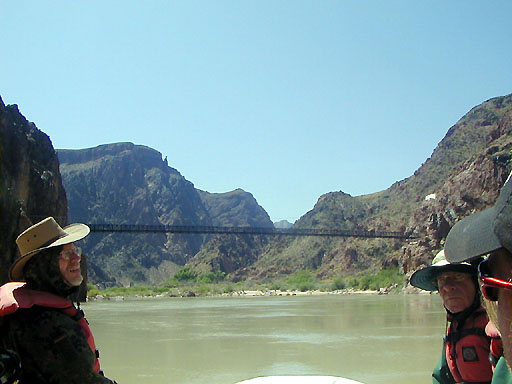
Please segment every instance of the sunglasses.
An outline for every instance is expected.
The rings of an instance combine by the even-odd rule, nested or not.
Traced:
[[[73,246],[73,248],[63,251],[60,252],[59,257],[59,258],[64,260],[67,261],[71,260],[71,259],[75,254],[79,257],[83,256],[82,255],[82,251],[81,248]]]
[[[489,259],[484,259],[478,266],[478,277],[481,283],[481,290],[483,295],[487,300],[494,301],[498,301],[498,288],[502,288],[512,290],[512,282],[508,282],[491,276],[490,273],[489,263]]]

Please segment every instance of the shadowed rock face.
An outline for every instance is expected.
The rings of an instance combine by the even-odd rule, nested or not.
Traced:
[[[30,122],[20,113],[16,105],[5,106],[0,98],[0,251],[0,279],[2,283],[6,281],[9,268],[13,261],[18,255],[15,239],[24,229],[46,217],[53,216],[62,225],[67,224],[67,203],[66,194],[62,184],[57,157],[49,137]]]
[[[160,153],[150,148],[129,143],[116,143],[80,150],[58,150],[60,169],[70,202],[69,211],[71,220],[89,223],[119,223],[153,225],[210,225],[209,217],[194,186],[163,160]],[[91,278],[96,281],[112,284],[120,283],[125,285],[135,282],[157,282],[167,278],[199,250],[203,242],[203,236],[191,235],[153,234],[94,234],[89,236],[84,243],[84,247],[89,253]]]
[[[60,169],[69,199],[69,212],[71,220],[92,223],[120,223],[150,225],[198,225],[271,227],[272,223],[268,215],[257,203],[251,194],[241,190],[226,193],[214,194],[198,190],[175,169],[170,167],[158,151],[151,148],[130,143],[117,143],[79,150],[58,150]],[[211,256],[225,245],[224,241],[217,241],[206,247],[212,236],[160,234],[92,234],[85,242],[84,248],[89,252],[91,278],[97,282],[126,285],[135,282],[155,283],[170,278],[176,270],[191,260],[203,249],[199,263],[206,263],[206,270],[212,268]],[[223,265],[229,270],[230,265],[244,264],[246,246],[232,247],[230,254]],[[243,260],[236,263],[229,259]]]

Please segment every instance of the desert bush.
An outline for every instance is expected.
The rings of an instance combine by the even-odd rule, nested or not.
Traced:
[[[308,270],[301,270],[296,273],[292,278],[289,278],[287,282],[296,289],[302,292],[315,289],[315,278],[312,272]]]
[[[180,284],[180,282],[173,278],[168,280],[167,280],[161,283],[161,286],[168,288],[177,288]]]
[[[177,281],[182,282],[187,281],[191,281],[195,280],[197,276],[196,273],[186,266],[185,266],[178,270],[173,278],[177,280]]]
[[[348,279],[347,285],[352,288],[357,289],[359,289],[359,281],[356,277],[352,277]]]
[[[337,278],[333,281],[332,285],[332,289],[335,290],[340,290],[345,289],[346,285],[345,280],[341,278]]]
[[[206,285],[201,285],[197,288],[197,292],[202,295],[208,295],[206,294],[210,293],[210,288]]]
[[[228,284],[228,285],[224,287],[223,292],[224,293],[232,293],[236,290],[235,289],[231,284]]]
[[[87,286],[87,296],[90,297],[94,297],[98,295],[99,293],[99,289],[95,285],[88,283]]]
[[[404,276],[400,273],[398,267],[394,268],[386,268],[381,270],[370,279],[370,289],[377,290],[381,288],[385,288],[393,286],[394,284],[398,284],[403,283]]]
[[[213,272],[214,271],[203,274],[199,274],[201,275],[197,276],[196,281],[200,283],[207,283],[205,284],[212,283],[216,283],[220,282],[224,280],[226,276],[224,272],[219,271]]]
[[[348,278],[347,285],[355,289],[368,290],[378,290],[381,288],[387,288],[392,286],[395,284],[399,284],[403,283],[404,278],[402,274],[400,273],[398,268],[386,268],[381,270],[374,274],[370,274],[357,277],[359,278],[354,277]]]

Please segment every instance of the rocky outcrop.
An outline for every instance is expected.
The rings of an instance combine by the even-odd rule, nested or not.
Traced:
[[[62,225],[67,224],[67,200],[60,176],[58,159],[49,137],[23,116],[16,105],[5,106],[0,98],[0,256],[0,279],[2,283],[6,281],[9,268],[18,253],[15,243],[15,239],[24,229],[46,217],[52,216]]]
[[[418,268],[430,264],[433,257],[444,245],[444,240],[450,228],[462,218],[491,206],[497,198],[500,189],[511,170],[512,132],[512,99],[510,95],[505,97],[492,99],[480,106],[474,108],[456,126],[451,128],[447,135],[451,139],[457,135],[457,129],[470,132],[470,139],[478,141],[470,143],[472,147],[478,148],[478,152],[465,161],[458,164],[435,192],[435,198],[422,201],[413,213],[408,223],[408,230],[423,236],[419,240],[404,246],[400,259],[403,270],[408,275],[412,274]],[[460,149],[449,146],[450,151],[462,152]],[[442,148],[445,144],[444,139],[437,148]],[[472,120],[473,126],[469,125]]]
[[[268,242],[265,237],[257,236],[227,235],[216,236],[207,243],[187,264],[195,270],[201,273],[220,271],[227,275],[252,265],[260,256]]]
[[[252,265],[259,257],[268,243],[268,238],[259,236],[248,236],[221,235],[211,238],[187,264],[197,271],[204,273],[212,271],[219,271],[228,275],[238,270]],[[213,226],[225,226],[273,228],[273,224],[267,212],[261,207],[250,193],[238,189],[227,193],[211,193],[200,191],[201,198],[210,216]]]
[[[430,264],[431,260],[442,247],[449,230],[455,223],[464,217],[491,206],[497,199],[500,188],[504,183],[510,171],[510,162],[502,162],[496,158],[481,155],[461,165],[459,172],[448,178],[436,194],[436,198],[423,202],[411,217],[408,229],[423,236],[422,238],[404,246],[401,259],[401,263],[404,273],[410,274],[420,267]]]
[[[225,193],[211,193],[204,191],[199,191],[199,195],[208,213],[213,225],[220,226],[234,226],[245,227],[243,226],[272,228],[273,225],[268,214],[257,202],[255,198],[251,194],[240,189],[237,189],[233,191]]]
[[[281,221],[274,222],[274,227],[280,229],[288,229],[292,227],[294,225],[286,220],[279,220]]]
[[[108,223],[154,225],[252,226],[271,227],[272,223],[268,215],[251,194],[239,189],[231,192],[216,194],[198,190],[175,169],[169,166],[160,153],[150,148],[130,143],[115,143],[82,150],[58,150],[64,184],[69,197],[69,212],[71,220],[92,223]],[[246,250],[258,242],[241,240],[235,244],[225,237],[213,237],[209,235],[180,235],[156,233],[150,234],[91,234],[83,247],[89,251],[91,280],[107,284],[155,283],[168,279],[184,264],[189,263],[199,270],[221,270],[228,273],[253,258],[246,256]]]
[[[211,225],[208,214],[194,186],[177,171],[169,166],[160,153],[150,148],[130,143],[117,143],[81,150],[57,150],[61,164],[60,168],[64,184],[69,197],[69,214],[71,220],[89,223],[108,223],[154,225]],[[203,236],[193,235],[180,235],[157,233],[133,234],[121,234],[117,233],[101,234],[94,233],[84,241],[84,249],[88,250],[91,269],[91,280],[108,284],[154,283],[167,278],[199,251],[203,242]]]
[[[317,228],[321,227],[332,228],[336,228],[342,230],[354,230],[358,229],[361,223],[368,215],[369,208],[365,202],[341,191],[339,192],[332,192],[322,195],[318,200],[313,209],[301,217],[294,225],[299,228]]]
[[[342,192],[333,192],[321,196],[313,209],[296,222],[295,226],[336,228],[351,230],[413,232],[421,237],[413,241],[400,240],[343,238],[320,240],[311,238],[274,240],[254,265],[243,271],[246,276],[271,276],[304,268],[315,268],[318,277],[339,276],[376,271],[387,266],[399,266],[407,274],[430,262],[434,253],[440,249],[451,226],[463,217],[492,204],[496,198],[500,187],[509,171],[512,141],[511,131],[512,95],[491,99],[472,109],[451,128],[432,154],[411,177],[394,183],[386,190],[369,195],[352,197]],[[426,196],[435,194],[436,198],[425,200]]]

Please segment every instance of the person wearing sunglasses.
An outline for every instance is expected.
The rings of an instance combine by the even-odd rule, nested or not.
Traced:
[[[451,264],[446,261],[444,252],[442,249],[433,260],[431,266],[417,270],[410,278],[410,285],[428,291],[438,291],[440,295],[447,314],[447,327],[442,350],[441,358],[432,375],[434,383],[446,384],[457,383],[491,383],[494,368],[491,362],[497,360],[501,354],[502,348],[501,341],[493,328],[488,327],[489,321],[485,310],[482,306],[477,279],[477,270],[475,266],[469,263]]]
[[[14,353],[21,364],[21,373],[15,372],[22,383],[116,383],[104,376],[100,368],[97,351],[92,333],[81,309],[75,305],[69,298],[76,294],[83,280],[80,264],[82,251],[74,243],[89,235],[89,228],[83,224],[74,224],[61,228],[51,216],[27,229],[15,239],[21,256],[14,261],[9,271],[10,282],[0,286],[0,314],[3,334],[2,343],[4,348]]]
[[[496,372],[505,372],[509,374],[507,381],[501,382],[512,383],[510,378],[512,363],[512,201],[512,183],[510,174],[501,190],[498,199],[492,207],[467,217],[456,223],[448,234],[445,245],[446,258],[451,263],[463,263],[485,255],[489,255],[480,264],[478,268],[478,275],[487,310],[489,316],[500,332],[503,343],[504,357],[498,363]],[[504,367],[505,363],[508,367],[508,373]]]

